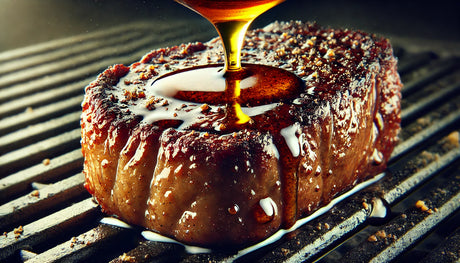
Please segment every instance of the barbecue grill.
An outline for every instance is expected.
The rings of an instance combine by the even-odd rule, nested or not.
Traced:
[[[411,52],[404,46],[395,47],[395,51],[399,61],[399,71],[404,82],[402,108],[402,130],[399,143],[392,156],[385,177],[376,183],[352,195],[329,210],[273,243],[236,258],[233,251],[217,251],[194,254],[187,252],[181,244],[145,240],[141,233],[143,230],[135,227],[127,228],[100,223],[105,216],[83,187],[82,162],[79,120],[84,87],[109,65],[121,63],[130,64],[153,48],[198,40],[206,41],[217,34],[213,29],[200,23],[193,26],[180,21],[161,26],[137,22],[86,34],[69,37],[0,53],[0,262],[66,262],[70,261],[99,262],[157,262],[225,262],[234,260],[244,262],[293,262],[308,261],[331,262],[407,262],[447,262],[460,260],[460,149],[459,144],[460,114],[460,58],[451,55],[443,56],[433,52]],[[184,28],[194,28],[190,35],[184,32]],[[382,216],[374,214],[384,211]]]

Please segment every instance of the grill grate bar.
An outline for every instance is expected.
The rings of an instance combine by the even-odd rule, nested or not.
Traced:
[[[125,243],[129,238],[129,234],[132,234],[132,231],[122,228],[114,227],[102,224],[101,224],[96,227],[52,248],[32,258],[25,262],[30,263],[56,262],[57,260],[60,262],[73,262],[80,261],[84,259],[88,262],[92,255],[99,253],[108,247],[114,252],[114,240],[124,240]]]
[[[407,122],[407,121],[423,111],[432,107],[442,102],[443,101],[448,100],[450,96],[454,95],[460,92],[460,83],[455,83],[451,85],[446,87],[445,87],[434,93],[433,92],[431,96],[422,98],[416,102],[407,107],[402,111],[401,116],[403,122]],[[460,74],[458,71],[457,74]]]
[[[32,79],[43,74],[48,74],[49,71],[56,71],[55,67],[63,65],[70,68],[69,62],[75,58],[78,60],[83,58],[88,55],[96,55],[99,48],[111,47],[132,41],[133,41],[137,38],[142,38],[142,31],[133,31],[131,32],[124,32],[119,35],[111,35],[104,39],[99,39],[93,42],[88,41],[74,47],[70,51],[66,49],[62,49],[49,52],[31,57],[25,57],[5,64],[0,70],[0,74],[4,74],[0,79],[0,86],[8,86],[3,83],[16,83]],[[54,64],[59,61],[64,61],[65,63]],[[16,75],[19,71],[20,75]]]
[[[49,120],[58,116],[62,116],[62,114],[66,114],[73,111],[81,111],[81,103],[83,99],[83,95],[79,95],[71,98],[56,102],[56,103],[48,105],[35,109],[30,112],[26,112],[22,113],[0,120],[0,134],[4,134],[15,131],[15,130],[27,127],[27,126]]]
[[[12,74],[0,77],[0,87],[12,86],[18,83],[35,79],[44,76],[76,68],[92,63],[98,62],[103,59],[111,58],[113,54],[128,54],[143,47],[145,47],[158,40],[163,41],[168,40],[171,36],[177,36],[177,33],[173,31],[171,34],[163,34],[161,38],[158,35],[150,34],[141,38],[137,38],[136,41],[132,41],[127,44],[114,46],[110,45],[107,47],[102,46],[102,47],[93,51],[71,57],[71,58],[62,60],[57,63],[49,63],[36,67],[15,72]]]
[[[45,186],[28,194],[14,200],[1,206],[0,207],[0,229],[4,229],[18,223],[22,224],[21,221],[28,219],[34,215],[34,214],[41,213],[45,210],[66,202],[79,195],[85,193],[83,187],[84,177],[81,173],[62,180],[57,182],[57,183]]]
[[[83,163],[83,159],[81,149],[77,149],[52,159],[48,165],[40,163],[18,172],[7,176],[7,177],[0,179],[0,199],[2,202],[8,198],[10,198],[28,190],[32,182],[36,182],[47,183],[52,180],[57,179],[63,179],[63,176],[76,169],[81,169]]]
[[[448,174],[440,178],[445,180],[439,180],[432,182],[419,190],[420,196],[419,201],[409,200],[413,203],[409,208],[399,214],[387,223],[372,230],[368,238],[352,249],[342,258],[336,261],[355,262],[386,262],[396,258],[413,245],[449,216],[455,213],[460,206],[460,178],[449,172]]]
[[[394,258],[405,251],[409,246],[413,244],[414,240],[418,240],[430,230],[437,225],[441,223],[441,221],[451,214],[455,212],[460,206],[460,193],[452,197],[449,201],[442,205],[433,204],[439,207],[438,211],[431,215],[426,217],[423,221],[417,223],[417,225],[406,233],[399,239],[373,258],[371,262],[381,262],[388,261]],[[430,197],[426,197],[427,201]],[[416,222],[414,220],[412,223]]]
[[[138,247],[126,253],[127,256],[136,258],[136,262],[150,262],[149,260],[153,258],[155,259],[155,262],[179,262],[182,256],[186,253],[183,246],[177,244],[169,243],[155,242],[147,241],[145,242],[141,242]],[[122,258],[118,257],[110,261],[112,263],[120,263],[125,262]],[[148,255],[147,259],[144,255]]]
[[[74,129],[78,127],[78,122],[80,118],[81,112],[77,111],[78,112],[73,112],[54,119],[36,124],[6,135],[0,138],[0,154],[13,150],[52,136],[52,135],[60,133],[70,129]]]
[[[28,107],[29,109],[46,105],[58,102],[60,100],[68,98],[74,96],[82,94],[82,87],[86,86],[94,78],[87,78],[80,81],[71,84],[58,87],[52,89],[37,93],[27,96],[23,96],[16,99],[12,99],[0,105],[0,118],[23,112]]]
[[[433,124],[426,128],[421,131],[414,136],[411,137],[397,145],[394,150],[391,157],[390,161],[394,161],[400,158],[402,155],[406,154],[415,148],[415,147],[420,145],[430,138],[435,137],[433,136],[440,133],[447,128],[459,123],[460,119],[460,108],[445,117],[439,120],[434,121]]]
[[[0,259],[4,259],[12,256],[17,251],[24,248],[31,247],[45,241],[60,235],[64,232],[67,232],[69,227],[75,227],[79,225],[84,221],[86,221],[95,215],[98,207],[91,199],[86,199],[78,203],[42,218],[29,224],[24,226],[21,234],[16,234],[15,231],[11,231],[6,234],[0,244]]]
[[[431,253],[421,260],[422,263],[451,262],[458,261],[458,258],[460,258],[460,252],[458,249],[460,242],[460,228],[456,228],[458,229],[451,235],[440,245]]]
[[[431,83],[455,70],[459,67],[459,62],[457,58],[449,58],[442,60],[436,61],[436,68],[432,64],[425,70],[429,72],[424,72],[422,76],[405,83],[402,92],[403,97],[407,97],[412,93],[425,86]]]
[[[408,57],[403,56],[403,57],[402,61],[400,58],[398,65],[398,70],[399,74],[404,75],[410,72],[415,70],[421,66],[428,64],[428,63],[437,58],[435,54],[431,52],[427,52],[425,53],[415,54]]]
[[[441,157],[436,161],[427,166],[423,169],[409,177],[397,182],[397,185],[393,185],[393,182],[386,184],[389,180],[384,180],[386,190],[383,197],[390,205],[397,201],[409,192],[428,179],[447,167],[460,158],[460,148],[456,148]],[[391,185],[391,188],[388,186]]]
[[[0,82],[0,87],[8,87],[0,90],[0,103],[10,98],[14,98],[27,95],[31,93],[45,90],[54,87],[75,81],[81,80],[82,76],[86,77],[97,74],[108,65],[124,63],[128,64],[141,57],[150,49],[161,44],[171,44],[190,39],[178,35],[174,30],[171,34],[164,34],[160,36],[147,34],[147,37],[137,40],[129,44],[120,45],[95,51],[91,54],[82,55],[78,58],[74,57],[48,65],[44,65],[41,70],[35,69],[15,73],[11,79],[7,78]],[[194,35],[198,39],[210,36],[209,32],[205,32]],[[33,77],[33,81],[23,81]],[[37,71],[42,73],[36,75]],[[20,77],[22,73],[24,76]],[[64,69],[68,70],[62,71]]]
[[[92,41],[102,39],[113,36],[118,36],[130,31],[137,30],[141,30],[144,28],[151,28],[152,24],[148,23],[136,22],[137,23],[125,24],[109,28],[99,31],[77,35],[65,38],[34,45],[27,47],[17,49],[2,53],[0,53],[0,62],[16,61],[24,58],[51,52],[61,49],[68,50],[69,46],[72,47],[88,41]],[[159,23],[160,27],[165,23]],[[175,21],[171,24],[175,25]]]
[[[71,131],[63,133],[59,135],[39,142],[31,145],[8,153],[2,156],[2,159],[0,159],[0,168],[2,171],[2,178],[6,174],[16,170],[24,167],[26,163],[41,161],[49,156],[68,148],[71,147],[74,149],[79,147],[80,135],[80,128]]]

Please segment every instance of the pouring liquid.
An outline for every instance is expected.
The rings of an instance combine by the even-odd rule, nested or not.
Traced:
[[[298,77],[291,73],[280,69],[262,65],[241,64],[241,51],[247,29],[254,19],[269,9],[284,1],[283,0],[177,0],[176,1],[203,16],[213,24],[220,36],[224,47],[225,61],[224,66],[208,65],[209,69],[198,67],[186,69],[162,76],[153,85],[163,89],[167,88],[179,92],[172,97],[195,102],[200,102],[215,105],[226,105],[225,129],[234,130],[244,124],[251,122],[251,118],[240,109],[243,102],[248,106],[256,106],[275,101],[275,98],[283,98],[287,94],[297,94],[302,82]],[[217,97],[214,83],[220,82],[224,89],[218,91]],[[199,87],[194,87],[195,92],[190,91],[190,83],[201,83]],[[162,86],[165,82],[163,78],[168,78],[168,87]],[[186,80],[181,75],[188,71]],[[241,85],[249,81],[253,85]]]
[[[304,90],[304,82],[294,74],[285,70],[265,65],[241,64],[241,51],[247,29],[254,19],[269,9],[285,0],[175,0],[179,3],[200,14],[212,23],[220,35],[224,47],[225,57],[225,65],[214,65],[200,66],[173,72],[160,77],[153,82],[152,87],[158,90],[169,90],[172,98],[183,100],[225,106],[226,113],[220,128],[220,132],[228,132],[251,126],[258,127],[251,118],[242,111],[241,106],[250,107],[264,105],[297,97]],[[297,221],[297,188],[298,180],[296,170],[300,159],[293,155],[281,130],[294,124],[287,120],[285,124],[277,124],[269,128],[280,155],[282,194],[283,198],[282,227],[287,228],[291,227]],[[198,83],[198,85],[190,85],[190,83]]]

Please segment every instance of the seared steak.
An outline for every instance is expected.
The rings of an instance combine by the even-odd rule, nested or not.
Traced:
[[[288,228],[296,221],[330,202],[334,196],[383,171],[395,144],[400,126],[400,92],[401,84],[396,68],[396,60],[388,40],[356,31],[324,29],[314,24],[291,22],[270,24],[266,28],[249,31],[242,54],[243,62],[274,66],[293,72],[303,80],[305,86],[293,97],[279,98],[278,102],[250,102],[241,105],[244,112],[251,117],[251,121],[234,130],[221,129],[227,108],[225,104],[204,104],[159,94],[151,84],[157,77],[176,70],[198,65],[223,63],[222,48],[218,38],[205,43],[188,44],[155,50],[145,56],[141,61],[130,66],[117,65],[109,68],[87,87],[81,120],[82,134],[82,149],[85,159],[86,188],[97,200],[106,213],[113,214],[130,223],[139,225],[189,244],[205,246],[243,246],[262,240],[281,228]]]

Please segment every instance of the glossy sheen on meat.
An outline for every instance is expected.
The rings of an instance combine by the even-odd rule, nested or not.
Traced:
[[[205,43],[196,43],[155,50],[145,56],[141,61],[130,66],[117,65],[109,68],[87,87],[81,120],[82,134],[82,149],[85,159],[86,189],[94,195],[105,212],[116,215],[130,223],[143,226],[186,243],[204,246],[244,246],[264,239],[280,228],[288,228],[296,221],[328,203],[334,196],[383,171],[396,142],[400,123],[400,82],[392,49],[387,40],[356,31],[323,29],[313,24],[291,23],[274,23],[264,28],[248,32],[242,60],[247,63],[258,63],[286,69],[298,75],[305,83],[305,89],[294,99],[279,98],[279,102],[265,105],[242,105],[252,121],[233,131],[219,129],[225,116],[226,106],[189,102],[158,95],[151,84],[155,78],[172,71],[198,65],[223,63],[222,48],[218,39]],[[287,178],[283,173],[287,168],[289,172]]]

